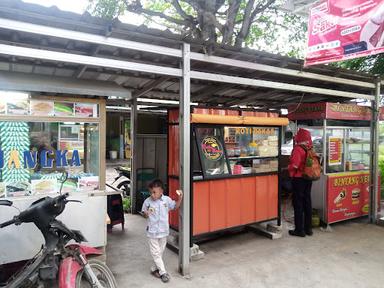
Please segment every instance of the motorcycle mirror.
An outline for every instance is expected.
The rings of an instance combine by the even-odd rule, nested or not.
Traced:
[[[13,204],[13,202],[9,200],[0,200],[0,206],[12,206]]]
[[[62,190],[64,182],[68,179],[68,172],[66,171],[64,171],[59,179],[58,179],[61,183],[60,187],[59,194],[62,195]]]
[[[64,183],[68,178],[68,172],[66,171],[64,171],[59,179],[60,182]]]

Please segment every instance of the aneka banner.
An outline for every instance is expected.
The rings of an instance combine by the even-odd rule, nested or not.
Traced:
[[[318,3],[310,10],[308,47],[305,64],[306,66],[311,65],[338,61],[380,53],[384,52],[384,0],[326,0]]]

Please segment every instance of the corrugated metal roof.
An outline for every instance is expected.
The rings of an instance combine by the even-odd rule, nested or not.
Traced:
[[[110,21],[91,16],[87,11],[84,15],[61,11],[55,7],[49,8],[33,4],[27,4],[18,0],[1,0],[0,5],[0,17],[20,21],[100,35],[108,35],[115,38],[130,40],[173,48],[179,48],[183,41],[191,43],[191,50],[195,52],[203,52],[202,43],[174,34],[167,30],[150,29],[144,26],[136,26],[123,23],[117,20]],[[192,100],[209,105],[236,105],[265,106],[273,108],[284,107],[291,103],[301,101],[348,101],[346,99],[308,93],[303,97],[303,93],[263,88],[250,87],[224,83],[216,83],[200,80],[193,80],[191,87]],[[88,67],[74,64],[0,55],[0,70],[97,80],[102,81],[113,81],[119,85],[134,91],[143,87],[160,76],[149,73],[133,72],[116,69],[97,67]],[[1,43],[86,55],[93,55],[102,57],[179,68],[179,60],[169,56],[161,56],[142,51],[136,51],[93,44],[85,42],[12,31],[5,29],[0,29],[0,35]],[[213,55],[261,64],[265,64],[280,68],[285,68],[362,81],[373,82],[373,76],[368,74],[355,72],[324,65],[303,68],[303,61],[283,56],[245,48],[239,51],[231,47],[217,47]],[[372,94],[371,89],[326,82],[315,79],[307,79],[294,77],[242,68],[192,61],[191,66],[193,70],[243,77],[324,88],[329,88],[357,93]],[[177,79],[165,79],[150,91],[140,97],[175,100],[179,98],[179,85]]]

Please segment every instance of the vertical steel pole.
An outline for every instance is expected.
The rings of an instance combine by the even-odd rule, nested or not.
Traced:
[[[372,111],[371,134],[371,151],[372,155],[371,159],[370,180],[370,204],[369,219],[371,223],[377,223],[378,199],[378,179],[379,171],[378,173],[379,139],[379,118],[380,96],[381,82],[378,77],[375,84],[375,99],[372,103]]]
[[[190,132],[190,45],[184,43],[182,51],[182,76],[180,88],[179,117],[179,125],[180,131],[179,135],[180,151],[180,186],[184,194],[184,196],[180,211],[179,218],[179,270],[182,275],[189,275],[190,249],[190,205],[191,201],[190,192],[190,145],[191,141]]]
[[[281,226],[282,224],[282,213],[281,209],[282,205],[282,198],[281,193],[282,195],[281,182],[282,179],[281,174],[282,174],[281,171],[281,151],[282,141],[284,133],[283,130],[283,126],[281,126],[278,128],[279,134],[278,147],[278,213],[277,226]]]
[[[141,209],[141,207],[137,207],[137,181],[136,183],[137,177],[137,170],[136,172],[137,166],[137,162],[135,150],[136,150],[137,128],[137,100],[135,97],[132,101],[131,108],[131,120],[130,118],[131,124],[130,130],[131,136],[131,174],[130,172],[131,182],[130,192],[131,202],[131,212],[132,214],[136,213],[137,209]]]
[[[327,162],[328,164],[327,157],[327,148],[328,144],[327,131],[327,121],[325,118],[323,121],[323,174],[325,175],[324,179],[325,183],[327,183],[328,179],[327,172],[328,174],[327,167]],[[327,203],[328,193],[328,189],[326,184],[325,185],[321,185],[322,189],[322,220],[328,224],[327,214],[328,207]],[[321,180],[319,181],[324,181],[322,180]]]

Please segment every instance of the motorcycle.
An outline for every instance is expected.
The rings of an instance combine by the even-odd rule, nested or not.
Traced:
[[[116,168],[115,168],[114,168],[119,175],[117,176],[111,184],[111,185],[107,184],[106,185],[111,188],[115,190],[115,189],[112,185],[119,180],[121,177],[125,177],[126,178],[117,185],[117,189],[123,191],[123,197],[130,196],[130,170],[122,166]]]
[[[20,225],[23,223],[33,223],[41,232],[44,237],[45,243],[40,252],[6,283],[0,286],[8,288],[43,288],[54,287],[58,284],[58,288],[113,288],[117,287],[116,281],[110,269],[102,262],[96,259],[88,259],[89,257],[103,254],[97,249],[80,244],[87,241],[80,231],[69,229],[60,221],[55,218],[64,211],[67,202],[77,202],[81,203],[81,201],[67,199],[69,195],[68,193],[61,195],[62,186],[67,178],[67,173],[62,178],[60,191],[60,195],[54,198],[46,197],[40,199],[34,202],[25,210],[21,212],[10,220],[0,224],[0,228],[4,228],[10,225]],[[14,204],[9,200],[0,200],[0,206],[11,206]],[[73,239],[75,243],[67,245]]]

